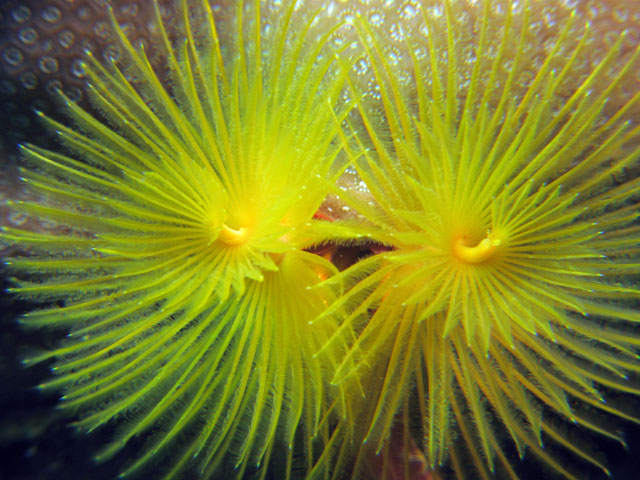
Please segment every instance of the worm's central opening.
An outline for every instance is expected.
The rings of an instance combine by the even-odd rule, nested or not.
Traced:
[[[476,264],[484,262],[491,258],[497,250],[501,242],[500,239],[496,239],[490,233],[486,238],[481,241],[475,246],[467,246],[465,237],[461,237],[456,240],[454,244],[454,252],[457,257],[464,262]]]
[[[219,235],[219,240],[228,245],[234,246],[243,244],[248,240],[250,231],[247,227],[242,227],[238,229],[234,229],[227,226],[223,224],[222,229]]]

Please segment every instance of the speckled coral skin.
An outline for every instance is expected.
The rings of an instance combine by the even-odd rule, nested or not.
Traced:
[[[0,7],[2,39],[0,58],[3,66],[0,82],[0,93],[4,115],[2,120],[3,130],[2,138],[4,151],[11,152],[13,144],[27,140],[33,141],[33,129],[38,128],[30,109],[49,111],[54,107],[51,99],[57,89],[62,88],[70,98],[81,100],[84,96],[82,56],[85,49],[90,49],[106,56],[113,54],[108,38],[110,27],[104,2],[79,2],[63,0],[48,2],[6,2]],[[141,12],[134,3],[132,8],[120,9],[123,21],[137,21],[148,16],[148,12]],[[43,132],[39,131],[34,141],[38,141]],[[140,21],[134,28],[145,27]]]
[[[112,6],[114,14],[123,30],[134,45],[143,45],[151,63],[161,69],[162,61],[155,46],[160,40],[153,4],[149,1],[71,0],[29,0],[2,2],[0,7],[0,105],[4,114],[0,118],[0,153],[11,158],[15,156],[15,145],[26,141],[42,145],[50,142],[50,138],[35,118],[31,111],[37,109],[49,114],[56,110],[56,92],[61,89],[68,98],[90,109],[86,96],[83,60],[87,50],[103,61],[120,60],[121,53],[112,30],[108,7]],[[159,4],[164,24],[170,26],[179,21],[173,0],[160,0]]]
[[[133,42],[145,44],[151,63],[160,64],[153,47],[157,31],[151,2],[122,0],[28,0],[2,2],[0,10],[0,108],[3,114],[0,120],[0,152],[13,156],[15,144],[25,141],[40,143],[47,139],[29,110],[35,108],[49,112],[55,107],[51,96],[61,87],[69,98],[81,101],[85,98],[82,62],[84,49],[89,49],[102,59],[120,58],[112,33],[106,5],[112,5],[117,19]],[[629,51],[640,41],[640,3],[622,0],[534,0],[530,22],[536,35],[527,53],[532,71],[539,65],[564,18],[574,10],[577,14],[576,28],[587,21],[592,22],[592,40],[582,59],[583,69],[577,68],[574,74],[576,82],[599,60],[621,32],[626,31],[625,50]],[[319,1],[327,7],[323,21],[332,22],[336,19],[359,15],[368,20],[385,39],[386,53],[401,62],[407,62],[405,37],[424,39],[420,16],[417,11],[421,2],[433,16],[437,26],[444,24],[437,19],[440,9],[438,0],[408,0],[391,2],[383,0]],[[478,37],[471,27],[481,11],[479,2],[472,0],[454,0],[452,4],[458,21],[460,53],[469,54]],[[638,80],[636,76],[627,80],[610,102],[611,110],[636,92]],[[371,93],[375,96],[375,87],[367,60],[355,63],[354,68],[371,88]],[[164,18],[176,21],[171,0],[161,0]],[[353,40],[354,31],[342,30],[336,41]],[[502,2],[495,1],[495,16],[503,15]],[[219,2],[218,11],[225,11],[225,2]],[[462,65],[461,74],[467,73]]]

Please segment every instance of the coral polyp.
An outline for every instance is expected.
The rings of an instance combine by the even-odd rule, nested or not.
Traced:
[[[516,477],[503,449],[507,437],[522,458],[528,450],[565,478],[577,478],[542,442],[556,443],[608,473],[595,451],[563,434],[553,421],[554,416],[624,443],[617,430],[601,422],[589,409],[639,421],[619,403],[605,401],[607,391],[640,394],[638,348],[640,344],[637,282],[640,236],[637,220],[640,180],[624,173],[638,164],[640,128],[627,118],[640,96],[632,95],[613,115],[602,112],[610,94],[638,64],[639,50],[624,50],[624,34],[612,44],[606,56],[570,89],[566,81],[592,38],[589,24],[569,15],[531,78],[527,78],[526,47],[533,39],[529,5],[507,1],[496,11],[494,2],[486,1],[474,27],[479,37],[474,49],[463,53],[456,40],[461,34],[450,1],[437,11],[420,10],[428,37],[407,39],[412,81],[403,81],[407,70],[386,53],[376,30],[365,21],[355,23],[380,88],[378,98],[361,89],[354,74],[349,81],[352,94],[359,107],[360,119],[351,121],[352,136],[343,142],[376,203],[372,205],[346,193],[341,194],[369,223],[366,233],[391,250],[363,260],[327,282],[347,291],[325,313],[329,318],[341,311],[344,324],[359,333],[332,381],[339,385],[364,385],[365,397],[352,400],[363,441],[358,458],[367,458],[366,450],[383,455],[399,414],[407,447],[410,431],[419,439],[432,469],[448,463],[461,479],[470,463],[473,478],[490,478],[497,465],[511,478]],[[604,88],[600,78],[612,69],[616,74]],[[466,463],[453,445],[467,445]],[[340,456],[353,447],[337,441]],[[500,36],[495,40],[495,22],[500,22]],[[345,340],[339,329],[332,339]]]
[[[327,43],[331,30],[307,39],[316,16],[308,9],[294,13],[295,2],[282,9],[274,27],[265,28],[260,2],[239,2],[231,9],[232,33],[223,47],[212,8],[207,1],[181,2],[182,40],[172,44],[156,3],[156,18],[168,71],[157,73],[149,64],[143,47],[132,45],[111,14],[123,59],[104,64],[88,54],[87,69],[92,102],[105,120],[98,119],[66,99],[65,109],[75,124],[73,128],[41,115],[71,153],[67,155],[29,145],[21,146],[26,167],[21,168],[21,181],[47,201],[14,201],[10,207],[60,226],[52,234],[5,227],[0,236],[29,254],[6,261],[16,278],[15,295],[41,303],[41,308],[23,316],[25,326],[68,329],[68,338],[59,347],[25,359],[27,364],[53,359],[56,376],[40,388],[65,392],[60,407],[76,417],[74,424],[84,432],[114,421],[121,423],[112,441],[96,456],[100,460],[110,458],[136,437],[145,437],[142,449],[121,474],[126,476],[153,466],[169,478],[193,471],[204,479],[229,470],[238,478],[268,463],[274,449],[283,452],[279,473],[283,479],[291,473],[295,448],[300,447],[310,465],[314,439],[323,437],[319,422],[327,413],[330,401],[324,375],[335,356],[314,356],[334,329],[329,325],[309,324],[334,297],[328,288],[309,289],[336,271],[330,262],[303,249],[317,240],[313,216],[343,167],[336,135],[346,109],[335,102],[345,83]]]

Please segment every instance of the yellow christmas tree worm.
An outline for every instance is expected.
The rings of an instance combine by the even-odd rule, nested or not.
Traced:
[[[333,452],[339,462],[352,453],[361,465],[371,453],[383,455],[399,411],[407,446],[410,422],[418,411],[417,431],[429,463],[433,469],[449,461],[458,478],[466,478],[463,462],[451,447],[456,439],[467,445],[474,478],[490,478],[497,463],[510,478],[517,477],[504,454],[501,439],[509,437],[520,455],[531,452],[563,477],[576,478],[542,443],[549,440],[607,472],[594,450],[564,436],[545,412],[624,443],[619,432],[588,412],[592,409],[638,422],[623,406],[605,401],[606,389],[640,396],[638,349],[640,345],[637,276],[640,270],[638,211],[640,179],[623,176],[626,168],[638,165],[640,127],[628,120],[628,112],[637,105],[640,94],[632,95],[618,111],[607,116],[602,113],[608,97],[631,70],[637,69],[640,49],[621,57],[625,36],[621,34],[606,54],[572,90],[566,81],[591,40],[590,24],[568,17],[531,79],[523,80],[528,44],[533,41],[529,5],[502,1],[497,16],[494,2],[486,1],[476,24],[477,44],[463,59],[455,38],[460,35],[450,2],[420,11],[426,37],[405,39],[412,62],[412,82],[403,82],[406,73],[385,50],[374,27],[362,20],[356,24],[380,89],[378,98],[363,92],[352,75],[349,81],[362,121],[351,124],[357,138],[343,140],[376,203],[372,205],[342,192],[342,196],[379,231],[372,236],[394,250],[367,258],[327,282],[348,291],[324,312],[327,318],[345,311],[343,324],[326,347],[345,340],[354,328],[360,333],[332,380],[352,392],[351,410],[357,426],[353,434],[350,416],[339,427],[356,445],[333,438]],[[498,41],[491,41],[488,31],[500,25]],[[602,87],[602,78],[613,70],[612,81]]]
[[[22,297],[43,303],[42,308],[25,315],[23,322],[28,327],[69,329],[68,339],[59,347],[26,359],[26,365],[54,358],[56,377],[40,387],[64,392],[61,408],[76,416],[75,426],[88,432],[115,419],[121,421],[116,436],[97,456],[100,461],[117,453],[135,436],[146,436],[143,449],[121,475],[127,476],[150,466],[163,467],[166,479],[190,470],[207,479],[223,471],[237,479],[267,463],[275,448],[285,452],[279,475],[285,478],[291,473],[296,432],[300,432],[307,465],[311,464],[314,438],[326,436],[326,423],[319,425],[331,406],[324,375],[338,362],[339,349],[321,357],[314,356],[336,326],[309,323],[334,299],[329,288],[308,289],[336,271],[329,262],[302,249],[318,239],[313,216],[342,169],[337,130],[348,109],[335,105],[345,81],[334,64],[335,53],[327,42],[340,24],[310,37],[316,16],[310,7],[297,11],[292,1],[266,29],[260,1],[235,3],[232,40],[222,45],[212,10],[207,1],[186,2],[181,1],[182,31],[174,45],[164,29],[158,5],[154,5],[167,62],[167,72],[155,73],[141,48],[130,43],[111,15],[124,60],[104,65],[90,56],[88,75],[93,103],[106,117],[103,123],[67,100],[66,108],[76,125],[72,128],[41,115],[72,154],[47,151],[32,145],[23,146],[22,180],[48,202],[12,202],[12,208],[66,227],[66,234],[46,234],[6,227],[0,234],[4,241],[21,245],[30,255],[7,260],[18,285],[10,290]]]

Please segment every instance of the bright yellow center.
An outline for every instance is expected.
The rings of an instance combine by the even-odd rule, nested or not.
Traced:
[[[465,238],[461,237],[456,240],[454,244],[454,251],[457,257],[464,262],[476,264],[484,262],[493,256],[501,242],[490,234],[477,245],[473,247],[470,247],[465,244]]]
[[[249,229],[245,227],[242,227],[236,230],[229,227],[223,224],[222,229],[219,235],[219,240],[228,245],[234,246],[243,244],[248,240],[249,236]]]

